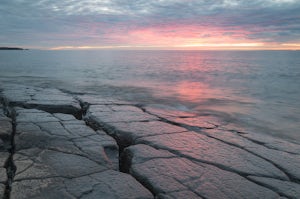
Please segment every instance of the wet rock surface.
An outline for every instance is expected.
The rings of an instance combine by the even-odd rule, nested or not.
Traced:
[[[141,198],[157,198],[161,199],[182,198],[300,198],[300,175],[299,171],[300,159],[300,145],[276,138],[245,131],[210,115],[200,115],[193,113],[171,109],[166,109],[125,102],[120,100],[104,98],[96,95],[72,95],[53,88],[41,88],[13,85],[0,85],[0,94],[3,104],[0,108],[0,198]]]

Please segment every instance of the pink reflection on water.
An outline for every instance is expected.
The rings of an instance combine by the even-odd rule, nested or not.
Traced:
[[[208,99],[219,98],[224,95],[224,92],[221,90],[214,89],[203,83],[199,82],[181,81],[183,82],[179,82],[175,88],[175,92],[178,99],[183,101],[192,102],[198,102],[204,101]]]

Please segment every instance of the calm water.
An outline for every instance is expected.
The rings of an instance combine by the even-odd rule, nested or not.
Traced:
[[[134,101],[145,104],[160,104],[182,110],[194,111],[200,113],[208,113],[219,116],[226,120],[243,126],[260,133],[265,133],[300,142],[300,51],[156,51],[35,51],[0,51],[0,82],[15,82],[52,87],[53,86],[77,92],[94,93]]]

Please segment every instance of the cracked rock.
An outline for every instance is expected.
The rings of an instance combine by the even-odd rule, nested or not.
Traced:
[[[118,147],[115,141],[109,136],[102,131],[95,131],[87,126],[83,121],[77,120],[71,115],[68,116],[68,120],[60,120],[60,117],[67,118],[60,113],[59,117],[55,114],[53,115],[39,110],[29,109],[19,109],[16,110],[17,115],[16,119],[17,123],[15,140],[16,150],[28,149],[36,147],[42,149],[48,149],[68,154],[72,154],[87,158],[108,168],[117,169],[118,167]]]
[[[97,198],[101,195],[104,198],[153,198],[152,194],[140,184],[132,177],[117,171],[119,160],[118,155],[119,151],[115,140],[102,131],[95,131],[87,126],[83,121],[77,120],[74,116],[62,114],[51,114],[40,110],[16,108],[16,126],[15,145],[16,151],[13,157],[13,161],[16,167],[16,170],[12,185],[11,198],[63,198]]]
[[[299,199],[300,197],[300,185],[296,183],[274,179],[273,179],[262,177],[251,176],[250,179],[251,179],[258,183],[271,188],[282,195],[283,195],[289,198],[295,199]]]
[[[36,199],[42,198],[47,199],[55,199],[59,198],[70,199],[92,199],[96,198],[111,199],[118,199],[122,198],[127,199],[149,199],[153,198],[152,194],[147,190],[140,184],[130,175],[111,170],[106,171],[97,173],[74,178],[71,179],[59,177],[39,179],[30,179],[19,181],[13,182],[13,188],[11,194],[11,199],[25,199],[29,198]]]
[[[103,98],[102,96],[94,95],[89,95],[85,94],[85,95],[78,96],[77,99],[82,103],[86,103],[92,105],[108,105],[106,104],[113,105],[132,105],[132,103],[125,101],[119,100],[112,98]]]
[[[197,127],[207,129],[211,129],[215,128],[222,123],[218,118],[211,116],[199,116],[195,114],[183,111],[159,109],[154,107],[146,107],[146,111],[152,114],[162,118],[166,119],[170,122],[175,123],[181,126],[188,127]]]
[[[216,199],[233,198],[279,198],[279,195],[273,191],[264,187],[258,185],[235,173],[225,171],[214,166],[201,163],[196,163],[184,158],[172,155],[168,152],[163,150],[150,149],[152,153],[151,157],[143,152],[149,150],[149,146],[143,145],[135,145],[125,149],[123,156],[130,157],[125,161],[127,161],[129,172],[153,192],[159,198],[187,198],[188,195],[192,198],[212,198]]]
[[[1,85],[2,90],[1,97],[5,103],[5,104],[13,106],[19,106],[29,108],[34,108],[54,113],[66,113],[76,115],[76,116],[80,114],[81,108],[78,102],[71,96],[65,93],[64,93],[57,89],[47,88],[42,88],[29,86],[10,84]]]
[[[87,113],[87,118],[89,118],[94,121],[100,123],[108,123],[127,122],[148,121],[158,120],[158,118],[142,111],[142,110],[136,107],[128,105],[91,105],[88,110]]]
[[[278,140],[277,144],[280,140],[275,138],[273,139],[266,137],[266,139],[262,139],[259,141],[253,142],[252,139],[245,139],[248,137],[255,137],[245,134],[241,135],[233,132],[214,130],[210,130],[205,132],[210,136],[239,147],[244,149],[260,157],[261,157],[275,165],[287,174],[293,180],[300,181],[300,172],[299,168],[300,162],[300,157],[297,153],[298,147],[296,144],[291,144],[288,152],[286,152],[285,147],[288,143],[280,141],[286,144],[279,148],[280,147],[275,148],[273,143],[271,147],[270,144],[262,144],[271,140]],[[259,137],[264,138],[264,135]]]
[[[157,148],[168,150],[192,160],[208,163],[229,171],[236,172],[240,174],[245,175],[265,176],[277,178],[282,179],[287,179],[287,177],[284,173],[269,162],[244,150],[240,148],[229,145],[209,137],[193,132],[184,132],[182,133],[170,134],[166,134],[149,137],[141,138],[137,140],[137,143],[142,143],[153,146]]]

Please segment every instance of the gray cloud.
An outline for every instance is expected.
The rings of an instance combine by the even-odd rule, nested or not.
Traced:
[[[134,1],[126,0],[87,0],[83,1],[73,0],[3,0],[0,4],[0,24],[1,28],[0,39],[0,44],[32,46],[42,46],[49,47],[61,45],[83,45],[87,43],[98,41],[97,45],[113,45],[119,43],[127,43],[123,36],[133,30],[156,27],[166,27],[170,26],[179,28],[188,26],[203,27],[208,26],[225,30],[223,35],[235,35],[235,31],[240,29],[247,30],[248,34],[245,37],[262,41],[277,42],[300,42],[300,1],[296,0],[255,0],[251,1],[235,0],[217,0],[213,1],[207,0],[138,0]],[[201,34],[201,30],[194,30],[199,36],[208,37],[207,33]]]

